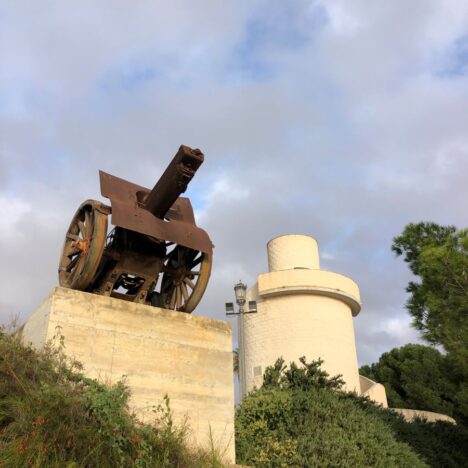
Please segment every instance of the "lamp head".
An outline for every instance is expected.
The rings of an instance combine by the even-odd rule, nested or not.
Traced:
[[[234,287],[236,302],[239,306],[243,306],[245,304],[246,292],[247,286],[240,281],[234,286]]]

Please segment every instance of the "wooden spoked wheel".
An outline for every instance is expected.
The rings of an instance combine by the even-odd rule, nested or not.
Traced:
[[[160,292],[164,308],[191,313],[199,303],[204,293],[210,276],[212,263],[211,254],[198,251],[178,245],[172,251],[167,254],[162,270],[163,274],[162,276]]]
[[[86,290],[92,283],[98,269],[105,245],[107,233],[107,215],[96,208],[102,204],[92,200],[88,200],[79,207],[73,218],[66,234],[59,265],[59,282],[61,286],[79,290]]]

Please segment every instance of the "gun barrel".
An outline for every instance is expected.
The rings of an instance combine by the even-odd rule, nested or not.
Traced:
[[[144,201],[143,207],[157,217],[163,219],[173,204],[177,199],[186,189],[198,169],[204,160],[204,154],[198,149],[192,149],[186,146],[182,145],[173,159]]]

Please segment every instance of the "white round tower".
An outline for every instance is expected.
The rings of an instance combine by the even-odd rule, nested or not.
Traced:
[[[263,373],[266,367],[274,364],[277,358],[282,357],[288,365],[292,360],[299,364],[299,358],[304,355],[308,362],[320,358],[324,360],[323,368],[332,376],[341,374],[345,383],[345,389],[360,392],[360,386],[353,323],[353,317],[359,313],[361,307],[359,289],[356,283],[349,278],[335,273],[320,270],[317,242],[312,237],[303,235],[285,235],[273,239],[267,244],[269,272],[258,275],[258,283],[247,291],[247,300],[257,300],[257,313],[243,316],[244,332],[243,341],[245,356],[243,373],[245,381],[240,393],[243,395],[255,386],[261,385]]]

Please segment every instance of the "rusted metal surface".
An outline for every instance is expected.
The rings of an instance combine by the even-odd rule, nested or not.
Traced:
[[[184,197],[178,198],[165,214],[165,219],[160,219],[145,209],[139,199],[142,199],[151,192],[148,189],[100,171],[101,194],[111,200],[112,214],[112,224],[159,239],[163,239],[181,245],[208,253],[212,251],[212,244],[207,233],[195,225],[193,210],[189,199]]]
[[[98,269],[104,249],[107,233],[107,216],[100,210],[95,208],[100,208],[101,203],[91,200],[86,200],[78,209],[73,218],[66,235],[59,266],[59,280],[61,285],[69,288],[83,290],[93,279]]]
[[[212,260],[212,244],[207,233],[196,225],[190,199],[178,196],[184,192],[204,159],[202,152],[182,145],[176,155],[152,190],[100,171],[101,193],[111,201],[111,207],[90,199],[80,206],[71,223],[65,240],[59,267],[59,279],[62,286],[185,312],[192,312],[204,294],[210,275]],[[107,218],[110,213],[115,228],[107,235]]]
[[[150,193],[146,196],[142,202],[142,207],[158,218],[163,219],[180,194],[185,192],[187,186],[204,160],[204,154],[198,149],[192,149],[186,146],[182,145],[177,153],[167,168]]]

